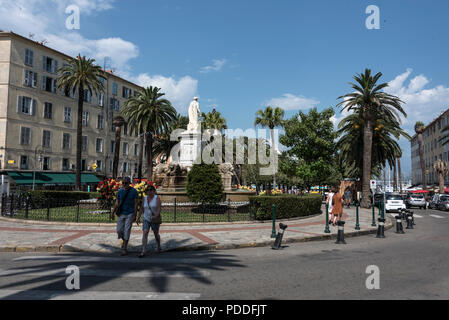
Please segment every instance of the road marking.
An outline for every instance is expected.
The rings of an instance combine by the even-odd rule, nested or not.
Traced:
[[[120,270],[96,269],[80,268],[80,276],[115,278],[179,278],[183,277],[200,278],[210,276],[210,272],[198,270],[188,271],[177,270],[167,271],[156,271],[144,270],[134,271]],[[4,277],[9,276],[23,276],[44,277],[48,276],[67,277],[66,269],[42,270],[37,271],[32,268],[25,268],[21,269],[0,269],[0,276]]]
[[[157,258],[153,256],[148,256],[142,259],[138,259],[137,257],[129,258],[112,258],[104,257],[68,256],[24,256],[17,258],[13,259],[13,261],[31,261],[35,260],[42,261],[74,262],[84,262],[88,263],[93,262],[116,263],[120,263],[155,264],[210,264],[212,259],[204,258]]]
[[[55,291],[33,290],[0,290],[0,299],[11,300],[195,300],[200,298],[202,294],[194,293],[182,293],[168,292],[164,293],[150,292],[129,292],[123,291],[119,292],[99,291]]]
[[[440,219],[444,219],[444,217],[437,215],[430,214],[429,216]]]
[[[422,218],[424,217],[417,214],[415,214],[413,216],[418,218]]]

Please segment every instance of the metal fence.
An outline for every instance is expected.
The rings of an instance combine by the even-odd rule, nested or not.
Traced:
[[[42,221],[106,223],[112,223],[116,220],[110,217],[111,208],[103,208],[95,199],[91,200],[85,200],[65,199],[61,198],[55,199],[41,199],[37,200],[25,195],[12,195],[9,196],[3,195],[1,199],[1,216],[6,217],[20,219]],[[178,203],[175,198],[173,203],[163,203],[161,210],[163,223],[172,223],[195,222],[199,223],[214,222],[255,221],[255,214],[249,210],[249,204],[245,203],[234,203],[228,202],[215,205],[205,205],[190,203]]]

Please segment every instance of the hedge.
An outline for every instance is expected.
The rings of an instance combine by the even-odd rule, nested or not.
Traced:
[[[321,195],[307,195],[303,196],[291,195],[277,195],[275,196],[253,196],[249,197],[250,204],[249,205],[249,209],[252,216],[257,220],[268,220],[272,219],[272,207],[274,203],[276,206],[276,219],[285,219],[308,216],[318,214],[321,212],[322,199]]]
[[[79,200],[86,200],[91,199],[91,193],[86,192],[70,191],[64,191],[42,190],[37,190],[33,191],[28,191],[27,194],[30,198],[31,204],[33,208],[39,208],[47,205],[50,200],[50,207],[59,206],[67,206],[74,205]]]

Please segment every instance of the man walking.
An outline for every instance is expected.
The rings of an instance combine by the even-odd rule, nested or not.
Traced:
[[[123,256],[128,254],[127,249],[133,223],[136,219],[137,210],[138,202],[138,193],[135,189],[131,187],[131,180],[128,176],[123,179],[123,188],[120,189],[117,194],[117,199],[113,210],[111,214],[111,218],[114,219],[114,214],[117,214],[117,229],[118,239],[122,239],[123,241],[121,249],[122,249],[121,254]]]

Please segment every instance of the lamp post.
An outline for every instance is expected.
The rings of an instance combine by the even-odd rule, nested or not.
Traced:
[[[39,146],[38,145],[35,149],[35,170],[33,172],[33,184],[32,189],[34,192],[35,188],[35,182],[36,164],[38,160],[40,164],[42,161],[42,156],[43,152],[42,149],[38,149],[41,147]],[[39,153],[39,157],[37,156]]]

